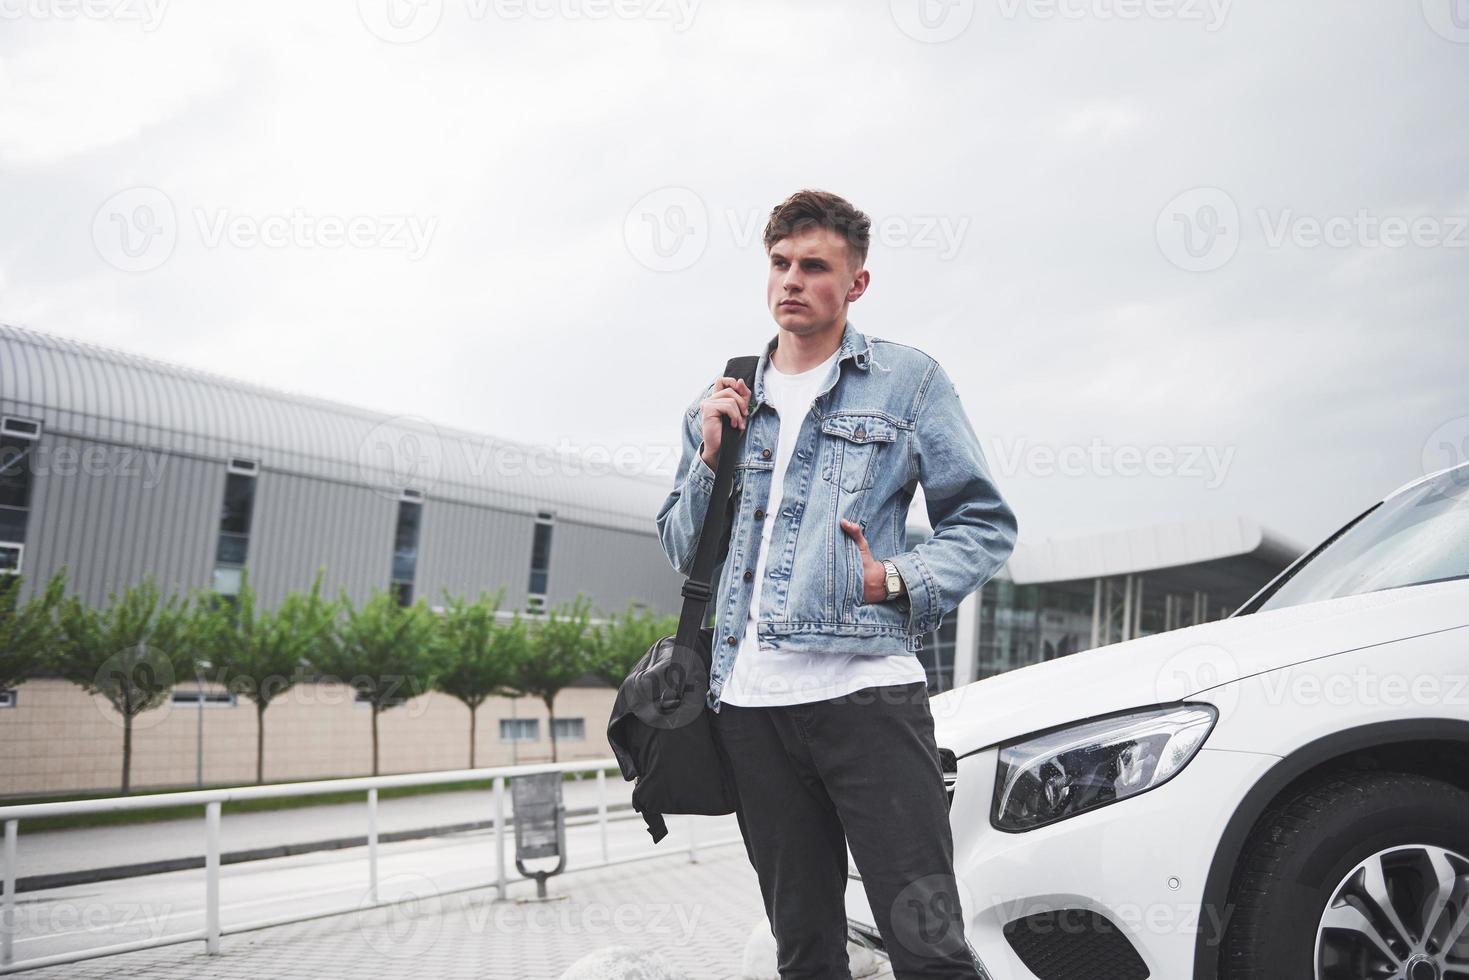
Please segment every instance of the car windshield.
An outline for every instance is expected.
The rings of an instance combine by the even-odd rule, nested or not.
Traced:
[[[1256,612],[1404,586],[1469,577],[1469,468],[1458,466],[1377,505],[1329,541],[1297,569],[1243,611]]]

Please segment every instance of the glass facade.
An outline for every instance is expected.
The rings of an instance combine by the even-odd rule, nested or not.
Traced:
[[[227,474],[222,504],[213,578],[213,591],[228,601],[234,601],[240,590],[243,570],[247,559],[256,484],[253,462],[236,460],[231,462],[231,470]],[[249,473],[237,471],[236,467],[250,469]]]
[[[984,586],[980,596],[979,643],[977,654],[977,678],[982,679],[1019,667],[1050,660],[1086,649],[1091,645],[1092,596],[1042,585],[1018,585],[1006,578],[997,576]]]
[[[30,458],[35,441],[12,435],[0,436],[0,573],[19,573],[29,513],[33,471]]]
[[[399,604],[405,606],[412,604],[422,510],[422,502],[410,500],[400,500],[396,526],[391,572],[391,591]]]

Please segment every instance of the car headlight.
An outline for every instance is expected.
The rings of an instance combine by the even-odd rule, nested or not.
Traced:
[[[1162,784],[1183,769],[1198,751],[1217,719],[1217,710],[1208,704],[1192,704],[1139,711],[1092,721],[1001,745],[991,821],[997,829],[1008,832],[1028,831],[1139,794]]]

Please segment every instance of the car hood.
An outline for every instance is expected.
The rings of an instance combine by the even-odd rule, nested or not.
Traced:
[[[961,755],[1026,734],[1088,718],[1193,697],[1209,689],[1261,673],[1386,642],[1469,625],[1469,581],[1462,580],[1379,591],[1210,622],[1101,647],[1014,670],[935,695],[930,701],[938,744]]]

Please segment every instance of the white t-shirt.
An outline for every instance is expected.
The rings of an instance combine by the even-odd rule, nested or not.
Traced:
[[[763,376],[765,398],[781,419],[770,488],[769,518],[762,523],[749,615],[731,673],[720,695],[721,701],[740,706],[765,706],[794,704],[834,698],[866,687],[907,684],[926,680],[925,668],[911,652],[884,656],[844,653],[838,649],[809,653],[760,648],[757,637],[757,619],[772,529],[783,495],[783,480],[798,438],[801,423],[837,363],[838,350],[820,365],[796,374],[783,374],[770,362]]]

